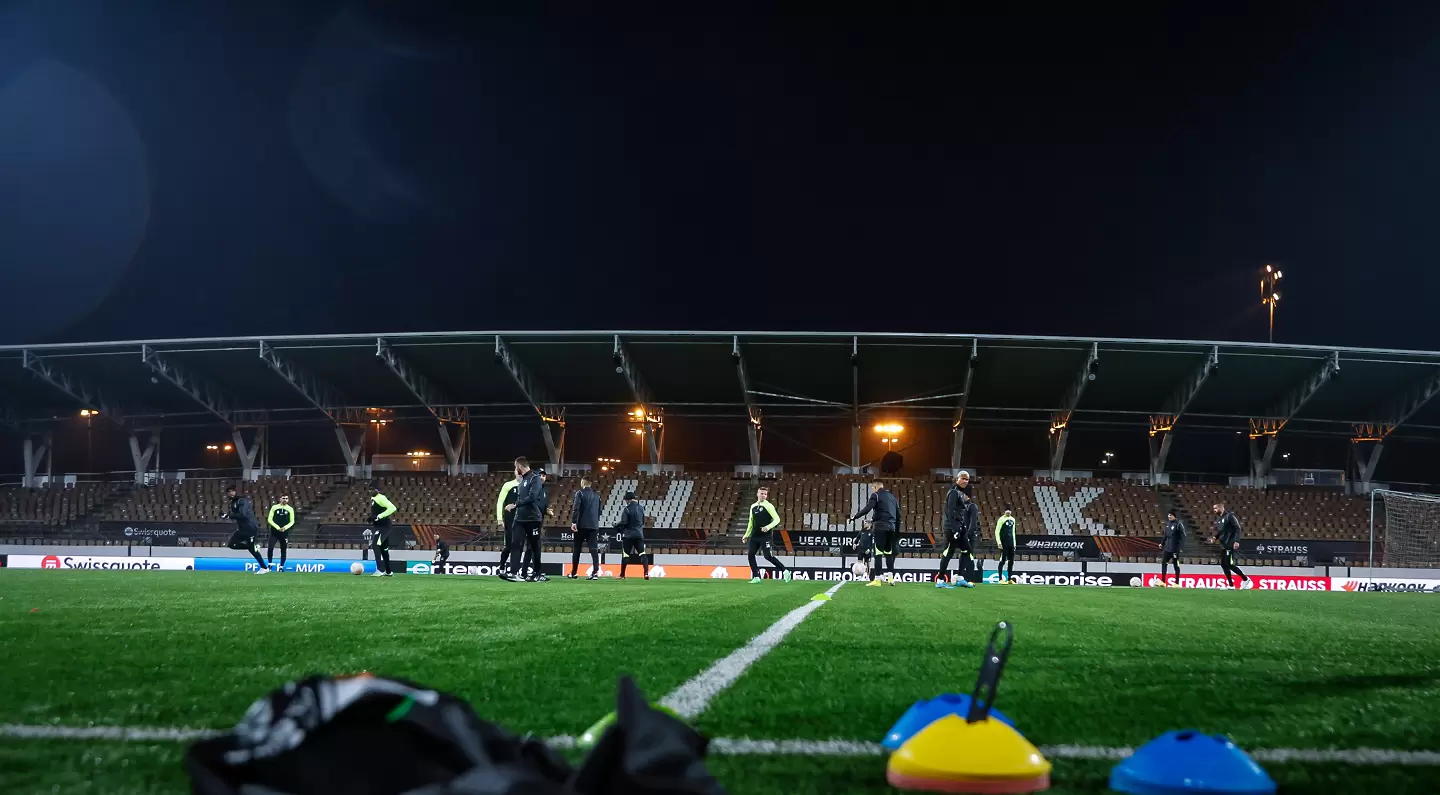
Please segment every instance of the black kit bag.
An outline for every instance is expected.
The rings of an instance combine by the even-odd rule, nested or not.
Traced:
[[[723,795],[724,791],[703,765],[707,740],[684,723],[651,707],[630,678],[620,680],[617,718],[578,769],[539,739],[515,736],[477,717],[467,703],[453,696],[403,681],[365,676],[340,679],[318,676],[289,684],[256,702],[232,731],[191,745],[184,760],[195,795],[517,795],[620,795],[627,792],[666,795]]]

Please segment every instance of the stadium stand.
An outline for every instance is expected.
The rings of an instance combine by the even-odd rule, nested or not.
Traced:
[[[1243,524],[1245,537],[1273,539],[1314,539],[1363,541],[1369,538],[1369,508],[1365,499],[1345,495],[1336,490],[1313,487],[1273,488],[1262,491],[1250,489],[1179,484],[1173,488],[1185,507],[1203,527],[1196,529],[1210,535],[1211,506],[1218,500],[1234,511]]]
[[[229,510],[229,503],[224,494],[225,480],[186,480],[182,481],[163,481],[151,486],[135,488],[128,497],[112,506],[104,517],[118,521],[158,521],[225,522],[220,516]],[[243,485],[241,491],[252,498],[257,515],[263,524],[266,511],[283,494],[288,494],[302,517],[323,499],[334,488],[337,479],[333,476],[299,476],[294,478],[262,477],[252,483]]]
[[[634,490],[647,507],[647,526],[697,529],[719,534],[727,528],[736,509],[739,489],[727,474],[699,473],[677,476],[606,472],[593,475],[592,480],[603,501],[602,525],[615,522],[624,491]],[[489,526],[495,523],[495,503],[502,485],[512,477],[507,473],[458,476],[407,473],[380,476],[382,487],[398,507],[398,521],[424,524]],[[327,523],[360,524],[369,519],[369,499],[365,481],[349,485],[336,506],[321,519]],[[546,486],[554,516],[546,525],[567,525],[574,492],[579,489],[579,477],[550,478]]]
[[[87,517],[101,506],[118,488],[118,484],[106,482],[81,482],[73,486],[57,486],[32,489],[15,486],[0,487],[0,523],[36,525],[47,527],[63,527]]]

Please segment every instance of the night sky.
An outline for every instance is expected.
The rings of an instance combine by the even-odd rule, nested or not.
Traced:
[[[1057,16],[870,15],[626,17],[554,7],[537,16],[479,15],[480,3],[32,2],[0,9],[0,286],[7,298],[0,340],[18,342],[250,334],[540,328],[838,329],[1263,339],[1256,270],[1270,260],[1286,268],[1278,341],[1435,349],[1440,327],[1429,321],[1440,227],[1434,220],[1440,173],[1440,6],[1413,3],[1392,9],[1265,4],[1265,10]]]

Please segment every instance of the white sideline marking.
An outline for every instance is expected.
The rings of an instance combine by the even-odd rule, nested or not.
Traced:
[[[704,712],[713,699],[735,682],[754,664],[775,647],[811,613],[828,603],[825,601],[809,601],[784,616],[759,635],[753,638],[744,646],[712,664],[709,668],[678,687],[658,703],[673,710],[683,718],[692,719]],[[828,590],[825,595],[833,596],[844,584],[843,580]]]
[[[72,739],[76,740],[97,739],[141,742],[152,741],[186,742],[214,736],[223,732],[214,730],[187,728],[160,728],[103,726],[76,727],[53,725],[34,725],[0,724],[0,736],[14,738],[57,739]]]
[[[0,724],[0,737],[31,739],[110,740],[133,742],[186,742],[222,734],[219,730],[104,726],[78,727],[50,725]],[[751,755],[827,757],[879,757],[887,753],[879,743],[841,739],[821,740],[758,740],[746,738],[715,738],[710,741],[709,753],[719,756]],[[1249,754],[1258,761],[1276,763],[1330,763],[1351,765],[1440,766],[1440,751],[1413,751],[1367,748],[1351,749],[1309,749],[1276,748],[1249,750]],[[1040,747],[1041,753],[1052,759],[1120,760],[1133,755],[1133,748],[1065,744]],[[546,743],[559,750],[575,749],[579,743],[575,736],[560,736],[546,739]]]

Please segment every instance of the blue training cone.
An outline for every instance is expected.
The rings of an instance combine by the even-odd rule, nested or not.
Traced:
[[[1112,790],[1135,795],[1270,795],[1276,792],[1277,785],[1260,766],[1229,739],[1220,735],[1207,735],[1194,730],[1166,732],[1137,750],[1132,756],[1116,765],[1112,770],[1109,785]]]
[[[891,751],[897,750],[916,734],[943,717],[953,714],[964,717],[970,709],[971,696],[966,694],[944,693],[932,699],[918,701],[910,707],[890,729],[886,734],[882,742],[883,747]],[[991,709],[988,716],[1013,727],[1014,722],[997,710]]]

